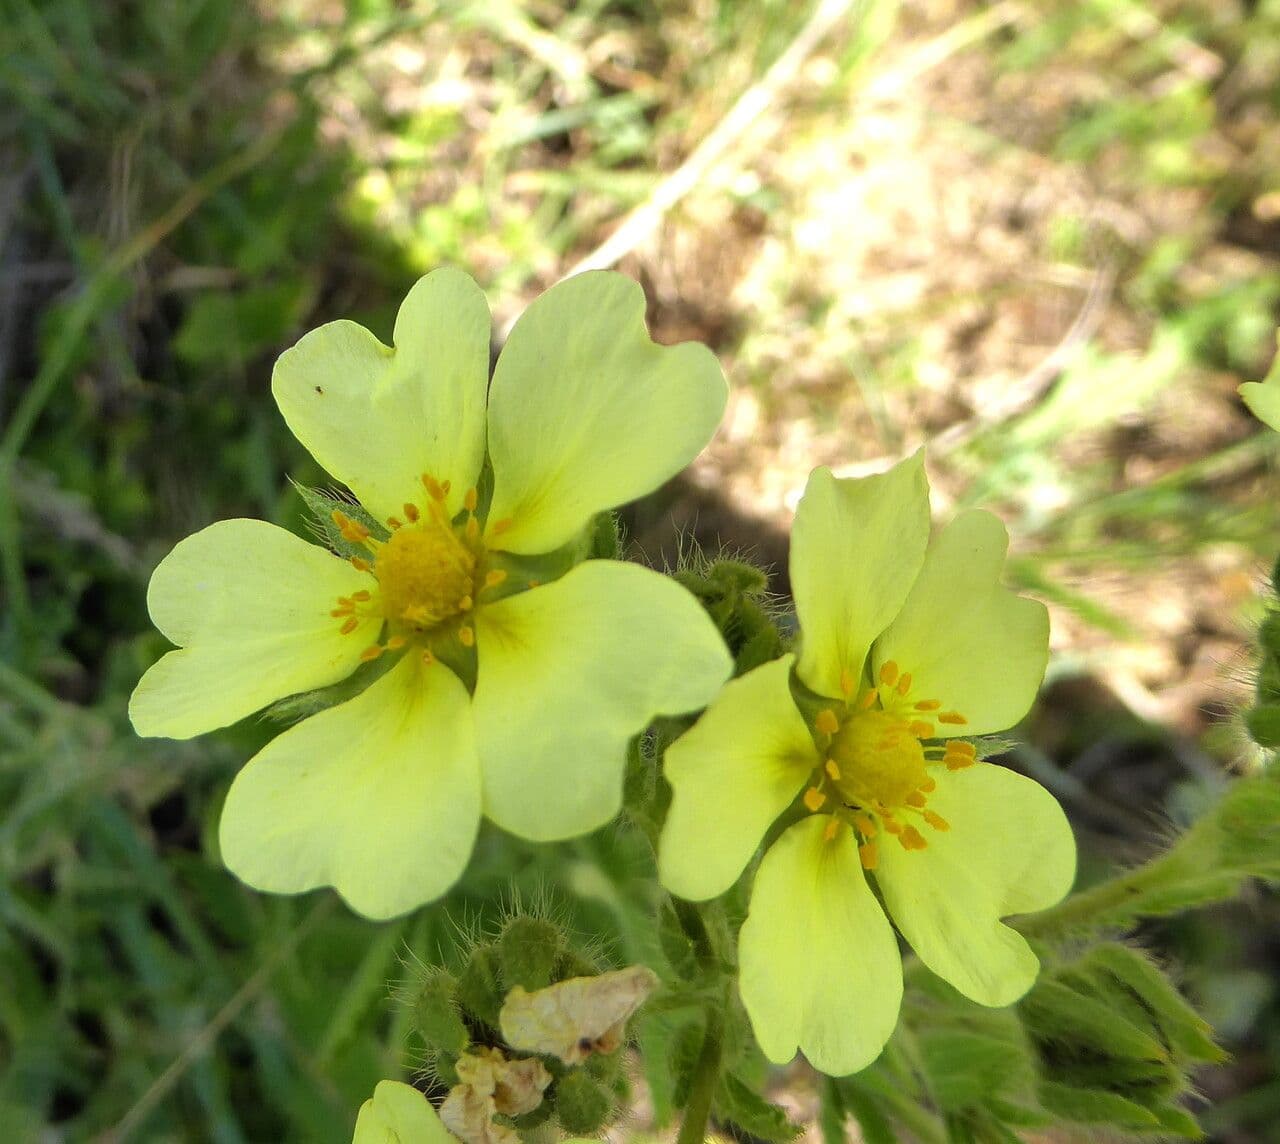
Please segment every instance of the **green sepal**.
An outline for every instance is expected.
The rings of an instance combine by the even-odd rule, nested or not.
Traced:
[[[530,991],[544,988],[552,983],[555,968],[563,942],[560,932],[554,924],[546,919],[522,915],[512,918],[503,929],[498,946],[503,983],[509,988],[519,985]]]
[[[385,540],[390,534],[384,523],[377,520],[358,502],[294,483],[312,518],[312,527],[317,536],[334,552],[346,559],[357,557],[369,559],[368,549],[343,537],[332,515],[336,511],[340,511],[352,520],[362,524],[369,529],[375,539]]]
[[[506,994],[501,975],[501,965],[497,950],[492,945],[480,945],[473,950],[457,981],[455,992],[455,998],[465,1011],[478,1020],[494,1028],[499,1027],[499,1014]]]
[[[730,1122],[753,1137],[778,1144],[794,1139],[804,1130],[790,1121],[783,1109],[760,1096],[755,1089],[731,1073],[727,1073],[722,1077],[716,1093],[715,1107],[718,1118]]]
[[[1269,750],[1280,750],[1280,704],[1261,704],[1247,711],[1244,716],[1246,727],[1251,737],[1262,747]]]
[[[665,896],[660,906],[657,921],[657,933],[662,951],[676,976],[681,980],[690,981],[698,975],[699,967],[696,952],[680,921],[671,899]]]
[[[605,1087],[595,1081],[586,1071],[579,1069],[570,1072],[558,1081],[555,1091],[555,1108],[561,1127],[570,1132],[581,1133],[596,1133],[611,1122],[615,1115],[614,1097]]]
[[[620,521],[616,513],[606,511],[597,514],[593,519],[591,527],[591,536],[588,557],[595,559],[618,560],[622,559],[623,545],[623,535]]]
[[[1019,1012],[1032,1035],[1040,1042],[1084,1044],[1115,1058],[1125,1057],[1147,1061],[1163,1061],[1167,1055],[1163,1044],[1150,1033],[1136,1027],[1112,1007],[1085,994],[1060,980],[1044,976],[1018,1005]]]
[[[701,1020],[684,1025],[672,1038],[669,1053],[669,1066],[673,1082],[672,1099],[676,1107],[683,1107],[687,1102],[692,1081],[704,1039],[704,1028]]]
[[[1138,1131],[1151,1131],[1160,1127],[1160,1118],[1149,1109],[1116,1093],[1090,1088],[1081,1088],[1053,1081],[1042,1081],[1038,1087],[1038,1096],[1044,1107],[1060,1118],[1077,1123],[1106,1124]]]
[[[456,980],[446,970],[438,969],[429,974],[422,982],[414,1001],[414,1021],[420,1036],[430,1050],[456,1057],[466,1048],[470,1041],[470,1036],[459,1014],[455,999]]]
[[[966,1030],[944,1030],[921,1033],[920,1045],[922,1063],[929,1082],[929,1090],[942,1112],[959,1111],[977,1106],[994,1092],[1007,1086],[1020,1075],[1030,1080],[1031,1071],[1028,1065],[1025,1048],[1011,1041]]]
[[[1162,1105],[1153,1109],[1163,1132],[1187,1139],[1204,1139],[1205,1132],[1193,1115],[1178,1105]]]
[[[782,637],[767,608],[768,578],[764,571],[742,560],[719,559],[712,562],[698,557],[673,574],[674,578],[696,597],[716,625],[735,659],[735,675],[742,675],[747,671],[781,655],[783,651]]]
[[[1168,1045],[1178,1054],[1195,1061],[1218,1063],[1227,1059],[1228,1054],[1213,1041],[1211,1027],[1186,1000],[1158,966],[1140,952],[1120,943],[1107,943],[1090,950],[1087,960],[1110,975],[1139,999],[1150,1011]]]

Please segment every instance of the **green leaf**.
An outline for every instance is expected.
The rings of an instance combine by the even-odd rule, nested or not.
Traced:
[[[172,344],[177,356],[191,365],[209,367],[240,366],[268,350],[283,343],[309,306],[311,291],[309,284],[302,279],[248,288],[242,291],[212,291],[198,296],[189,307]]]
[[[1009,1083],[1028,1071],[1024,1051],[1017,1045],[1001,1039],[967,1031],[943,1030],[921,1035],[920,1050],[931,1093],[943,1111],[959,1111],[979,1105]]]

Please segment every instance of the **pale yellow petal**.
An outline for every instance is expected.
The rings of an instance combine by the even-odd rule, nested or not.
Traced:
[[[256,889],[294,894],[323,886],[334,886],[355,911],[376,920],[396,916],[443,895],[462,874],[472,849],[480,815],[480,785],[469,699],[463,685],[443,664],[426,665],[413,652],[354,699],[309,718],[277,737],[239,773],[227,797],[220,826],[221,855],[232,872]]]
[[[868,1066],[880,1053],[896,1025],[902,994],[902,969],[896,936],[867,884],[852,829],[843,825],[828,839],[829,816],[810,815],[788,829],[765,854],[756,876],[748,917],[742,928],[739,946],[741,995],[763,1053],[774,1063],[787,1063],[799,1047],[817,1070],[832,1075],[846,1075]]]
[[[813,690],[824,696],[840,697],[842,679],[860,679],[871,643],[888,626],[905,600],[922,563],[929,532],[929,501],[921,451],[882,474],[864,478],[837,479],[825,467],[814,470],[799,504],[793,526],[790,565],[792,587],[801,634],[798,675]]]
[[[597,512],[632,501],[650,492],[684,468],[708,442],[720,420],[728,393],[716,357],[704,346],[690,342],[666,348],[653,342],[646,331],[644,293],[634,281],[615,273],[591,271],[555,285],[531,305],[516,324],[494,370],[488,440],[496,485],[489,520],[491,545],[516,553],[547,553],[572,539]],[[498,521],[509,521],[501,535],[491,531]]]
[[[672,893],[699,901],[721,894],[734,883],[754,853],[769,826],[794,799],[819,761],[812,737],[792,698],[789,679],[795,656],[789,655],[764,665],[727,684],[696,724],[665,751],[664,772],[673,789],[673,800],[662,835],[659,851],[659,879]]]
[[[672,580],[634,564],[592,560],[577,566],[560,580],[478,609],[475,622],[479,663],[474,703],[484,779],[484,813],[505,829],[534,841],[563,838],[591,831],[607,822],[620,809],[627,745],[656,715],[689,712],[705,705],[729,676],[733,663],[717,630],[692,596]]]
[[[360,653],[375,637],[382,618],[362,614],[353,633],[341,633],[342,619],[331,616],[340,596],[376,586],[374,579],[325,550],[265,521],[239,519],[218,522],[181,541],[155,569],[148,592],[148,608],[159,630],[185,648],[167,654],[144,675],[130,701],[130,717],[139,735],[185,738],[230,724],[282,697],[332,684],[348,676],[358,664]]]
[[[921,825],[927,848],[907,851],[886,837],[882,843],[875,875],[894,922],[926,966],[974,1001],[996,1007],[1012,1004],[1032,986],[1040,964],[1024,938],[999,920],[1007,916],[1044,909],[1063,899],[1074,881],[1076,849],[1071,829],[1059,804],[1048,791],[1030,779],[1002,767],[981,763],[957,772],[936,771],[937,788],[928,798],[928,809],[942,816],[951,828],[943,833]]]
[[[1001,521],[989,512],[974,510],[958,516],[933,540],[920,573],[897,618],[874,645],[873,662],[876,671],[888,660],[912,676],[911,696],[935,700],[966,718],[964,724],[937,724],[938,736],[984,734],[1009,729],[1027,712],[1040,686],[1048,660],[1049,619],[1045,605],[1018,595],[1000,584],[1009,537]]]
[[[442,1124],[426,1098],[421,1092],[401,1082],[385,1080],[376,1085],[374,1095],[360,1108],[352,1144],[458,1144]]]
[[[292,432],[330,474],[348,486],[378,519],[400,514],[405,501],[419,501],[423,494],[420,478],[424,472],[451,484],[450,509],[459,511],[466,489],[476,483],[482,463],[491,324],[487,302],[476,284],[463,272],[445,267],[417,281],[400,308],[394,331],[395,350],[382,345],[370,332],[352,321],[334,321],[307,334],[277,361],[272,382],[273,394]]]

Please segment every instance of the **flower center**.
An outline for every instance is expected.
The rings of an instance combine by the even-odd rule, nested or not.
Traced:
[[[919,738],[912,731],[910,723],[884,710],[857,711],[837,731],[829,749],[829,756],[835,763],[840,776],[834,784],[848,802],[864,805],[880,804],[887,808],[900,807],[927,779],[924,750]]]
[[[477,490],[469,489],[464,498],[465,519],[455,525],[446,508],[449,486],[424,473],[422,480],[427,496],[422,507],[407,501],[403,507],[403,519],[394,515],[386,521],[390,534],[384,541],[374,537],[368,527],[339,510],[331,515],[343,538],[368,550],[370,558],[356,556],[349,559],[359,571],[371,573],[377,582],[377,593],[363,589],[349,597],[340,597],[330,616],[341,621],[340,631],[347,635],[359,630],[363,619],[385,620],[388,638],[368,646],[360,657],[369,662],[387,651],[397,651],[414,639],[425,644],[424,661],[433,659],[431,645],[437,634],[450,641],[455,637],[466,649],[475,645],[475,631],[466,619],[480,594],[496,588],[507,579],[507,571],[492,568],[480,576],[486,561],[477,512]]]
[[[938,787],[927,768],[938,764],[955,771],[974,764],[977,752],[971,743],[950,737],[943,745],[927,745],[922,741],[935,738],[935,724],[963,725],[967,720],[959,712],[942,710],[939,700],[913,698],[911,673],[901,673],[893,661],[882,665],[876,687],[864,688],[855,700],[856,683],[847,671],[841,679],[843,702],[818,712],[814,725],[815,739],[822,752],[822,764],[815,771],[812,785],[804,792],[803,803],[810,812],[831,814],[826,836],[833,839],[844,821],[863,839],[859,847],[862,863],[868,870],[877,868],[879,834],[894,836],[907,851],[925,849],[929,841],[909,819],[914,816],[936,832],[950,829],[946,820],[927,807],[928,796]]]
[[[417,523],[396,530],[378,552],[374,572],[379,584],[383,613],[393,627],[405,626],[421,633],[470,609],[473,603],[476,554],[464,544],[452,527],[429,514]]]

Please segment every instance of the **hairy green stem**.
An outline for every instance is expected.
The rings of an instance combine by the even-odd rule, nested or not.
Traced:
[[[695,1065],[684,1116],[676,1144],[704,1144],[712,1106],[719,1083],[723,1051],[724,1018],[723,1014],[727,998],[720,997],[706,1009],[706,1028],[698,1058]]]
[[[1141,899],[1167,876],[1179,856],[1174,850],[1146,864],[1088,889],[1072,895],[1054,907],[1015,921],[1015,928],[1025,936],[1041,938],[1057,936],[1068,931],[1085,927],[1097,918],[1134,908]]]

